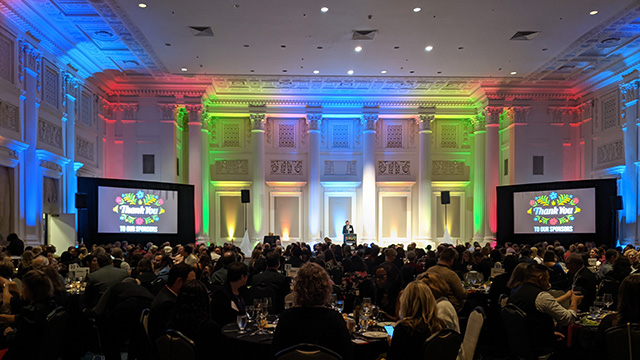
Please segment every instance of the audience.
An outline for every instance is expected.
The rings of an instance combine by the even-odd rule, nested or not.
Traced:
[[[456,250],[452,248],[447,248],[441,253],[437,264],[426,271],[429,273],[433,273],[439,275],[449,285],[449,292],[447,295],[457,312],[461,311],[464,305],[468,295],[467,292],[462,285],[460,279],[456,273],[451,269],[457,256]]]
[[[246,286],[248,279],[248,269],[247,265],[241,262],[232,262],[227,267],[225,273],[226,281],[221,287],[217,287],[213,290],[211,303],[212,307],[212,319],[221,326],[236,321],[237,315],[246,313]]]

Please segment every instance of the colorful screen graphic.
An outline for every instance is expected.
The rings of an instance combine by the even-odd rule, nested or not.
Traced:
[[[596,233],[595,210],[595,188],[585,188],[581,189],[572,189],[526,192],[514,192],[514,234],[561,233]]]
[[[178,200],[178,191],[128,188],[106,187],[100,186],[98,190],[98,233],[143,233],[174,234],[178,232],[177,222]]]

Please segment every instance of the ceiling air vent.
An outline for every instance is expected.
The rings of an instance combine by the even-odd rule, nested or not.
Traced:
[[[352,36],[352,40],[373,40],[378,30],[354,30]]]
[[[213,37],[214,35],[212,30],[211,27],[193,26],[189,26],[192,35],[198,37]]]
[[[540,32],[536,31],[518,31],[509,39],[512,40],[517,40],[528,41],[533,39]]]

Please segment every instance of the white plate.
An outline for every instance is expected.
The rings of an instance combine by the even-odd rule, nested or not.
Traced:
[[[366,331],[362,333],[362,336],[369,338],[378,339],[386,338],[388,336],[386,332],[368,331]]]
[[[377,326],[383,327],[386,326],[395,326],[396,324],[395,322],[389,321],[384,321],[382,322],[377,322]]]

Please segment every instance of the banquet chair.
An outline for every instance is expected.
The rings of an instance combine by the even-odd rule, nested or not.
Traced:
[[[476,348],[484,322],[485,316],[484,309],[481,307],[476,307],[469,316],[460,352],[458,356],[458,360],[473,360]]]
[[[38,357],[39,360],[54,360],[61,356],[63,351],[65,348],[65,341],[67,338],[70,315],[63,307],[58,307],[49,314],[46,319],[46,324],[44,330],[44,336],[41,351]]]
[[[264,283],[260,283],[249,287],[247,292],[248,296],[248,300],[247,304],[253,304],[253,300],[258,299],[271,298],[272,303],[273,307],[270,311],[271,313],[275,313],[282,308],[284,304],[276,304],[277,296],[276,290],[271,286]]]
[[[147,308],[142,310],[140,318],[140,326],[141,326],[145,341],[145,346],[152,359],[157,359],[157,353],[149,332],[149,320],[150,310],[151,309]]]
[[[609,353],[609,359],[624,360],[640,359],[640,324],[634,323],[627,323],[627,324],[611,328],[606,330],[604,335],[606,340],[608,355]]]
[[[190,339],[179,331],[169,329],[161,336],[155,340],[156,350],[157,351],[159,360],[195,360],[196,356],[195,343]]]
[[[319,345],[302,343],[290,347],[279,352],[275,356],[275,360],[342,360],[342,357],[338,354],[331,350]]]
[[[451,329],[443,329],[430,336],[424,343],[422,347],[422,359],[426,360],[430,359],[447,360],[456,360],[459,353],[462,342],[462,336],[457,332]]]
[[[506,331],[508,344],[511,354],[522,360],[535,360],[536,358],[533,354],[529,340],[527,317],[526,313],[514,304],[506,304],[501,311],[502,320]]]

